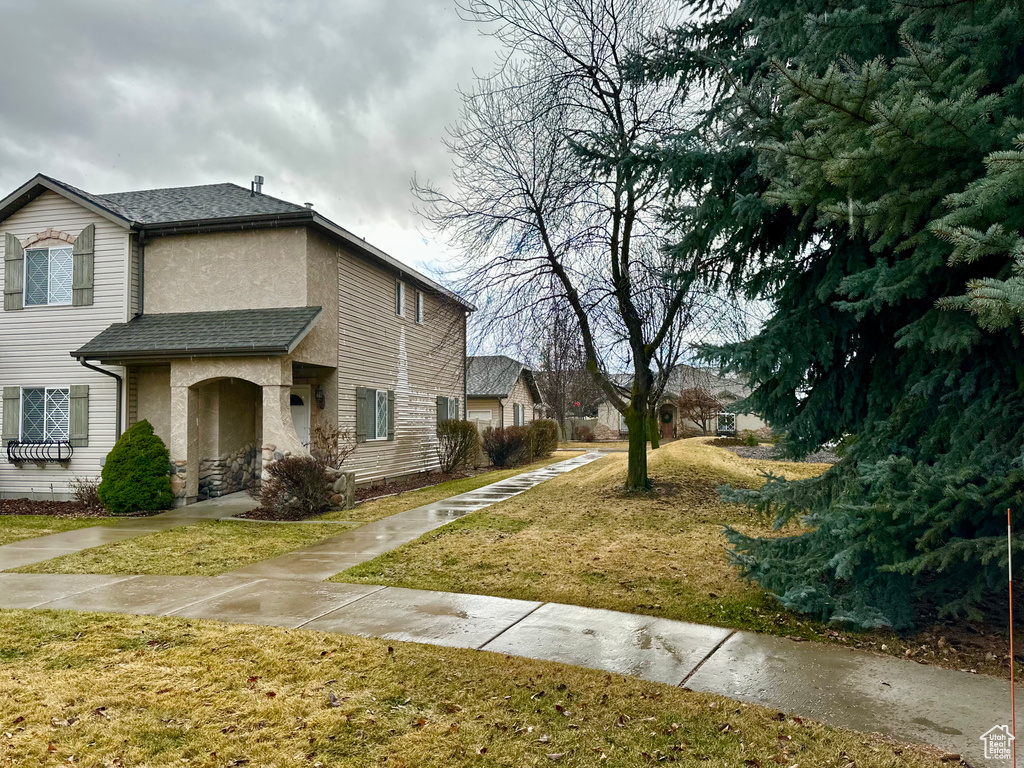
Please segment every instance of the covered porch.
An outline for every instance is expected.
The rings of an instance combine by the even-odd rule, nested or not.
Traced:
[[[128,426],[145,418],[170,449],[171,482],[178,506],[248,488],[270,463],[289,455],[306,455],[315,423],[330,419],[324,387],[335,388],[336,370],[295,360],[294,349],[320,317],[320,307],[291,308],[140,316],[128,323],[113,325],[73,354],[106,366],[124,366],[124,409]]]

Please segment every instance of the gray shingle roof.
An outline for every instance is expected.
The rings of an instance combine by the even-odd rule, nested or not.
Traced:
[[[206,185],[114,193],[91,196],[101,201],[105,201],[116,210],[126,212],[128,218],[144,225],[162,224],[176,222],[306,212],[305,207],[262,194],[252,195],[250,190],[230,182]]]
[[[411,281],[452,301],[470,311],[476,308],[449,289],[308,208],[264,194],[252,195],[249,189],[229,183],[125,192],[95,195],[43,174],[38,174],[0,201],[0,222],[48,190],[62,195],[127,228],[143,228],[152,235],[205,231],[222,231],[279,226],[309,227],[398,274],[399,278]]]
[[[475,356],[467,358],[467,397],[507,397],[511,392],[522,372],[526,375],[527,381],[535,400],[539,402],[542,398],[533,378],[532,371],[521,363],[506,356],[499,355],[495,356]]]
[[[276,355],[288,354],[315,324],[322,312],[319,306],[140,315],[128,322],[112,325],[74,352],[71,356],[96,360],[161,359],[199,356]]]

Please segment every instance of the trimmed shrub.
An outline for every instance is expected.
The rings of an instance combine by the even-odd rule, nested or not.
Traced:
[[[557,423],[552,420],[541,419],[532,421],[528,428],[532,450],[533,458],[543,458],[551,456],[558,447],[558,438],[559,432]]]
[[[299,518],[319,513],[327,509],[331,505],[332,487],[326,471],[327,465],[323,459],[310,456],[287,456],[270,464],[266,469],[267,476],[261,480],[255,494],[263,509],[273,511],[282,517]]]
[[[503,468],[515,466],[524,462],[527,458],[529,451],[528,433],[525,428],[513,426],[504,428],[487,427],[482,436],[482,448],[492,463],[497,467]]]
[[[759,445],[759,441],[757,435],[751,431],[746,431],[742,434],[741,438],[743,445],[750,447],[755,447]]]
[[[581,425],[576,428],[576,440],[583,442],[593,442],[595,438],[594,433],[590,427],[585,425]]]
[[[469,421],[453,419],[441,421],[437,428],[437,436],[438,440],[436,450],[442,472],[449,473],[468,465],[475,459],[479,440],[479,436],[475,424]]]
[[[168,449],[147,420],[141,420],[132,426],[122,435],[108,455],[102,471],[97,493],[100,503],[112,514],[119,515],[142,511],[156,511],[170,508],[175,500],[170,483],[170,463]]]

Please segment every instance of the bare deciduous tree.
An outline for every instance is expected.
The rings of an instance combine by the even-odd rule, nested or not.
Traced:
[[[700,427],[704,435],[708,434],[711,425],[724,406],[710,391],[706,386],[697,386],[692,388],[682,390],[677,403],[678,411],[681,418],[687,419]]]
[[[468,0],[460,7],[467,19],[480,23],[503,44],[505,55],[498,69],[463,95],[463,112],[446,143],[455,162],[451,188],[415,184],[427,218],[461,253],[459,286],[492,315],[492,323],[524,328],[523,318],[546,305],[567,305],[576,319],[588,371],[609,401],[622,413],[629,430],[630,443],[626,490],[648,489],[646,446],[652,398],[675,362],[661,357],[689,293],[671,282],[661,213],[668,187],[652,163],[643,162],[680,126],[673,89],[633,79],[627,70],[630,53],[641,48],[650,34],[672,23],[673,4],[659,0]],[[631,382],[627,388],[618,383],[608,362],[610,350],[624,350]],[[649,290],[661,286],[654,301]]]

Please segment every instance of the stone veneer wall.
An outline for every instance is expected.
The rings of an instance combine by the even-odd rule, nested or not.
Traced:
[[[187,476],[186,463],[184,460],[170,461],[170,477],[171,490],[178,505],[185,503],[186,484]]]
[[[257,462],[258,452],[255,444],[248,444],[237,451],[214,458],[203,459],[199,466],[198,500],[203,500],[218,497],[248,488],[253,479],[258,477],[258,466]]]

